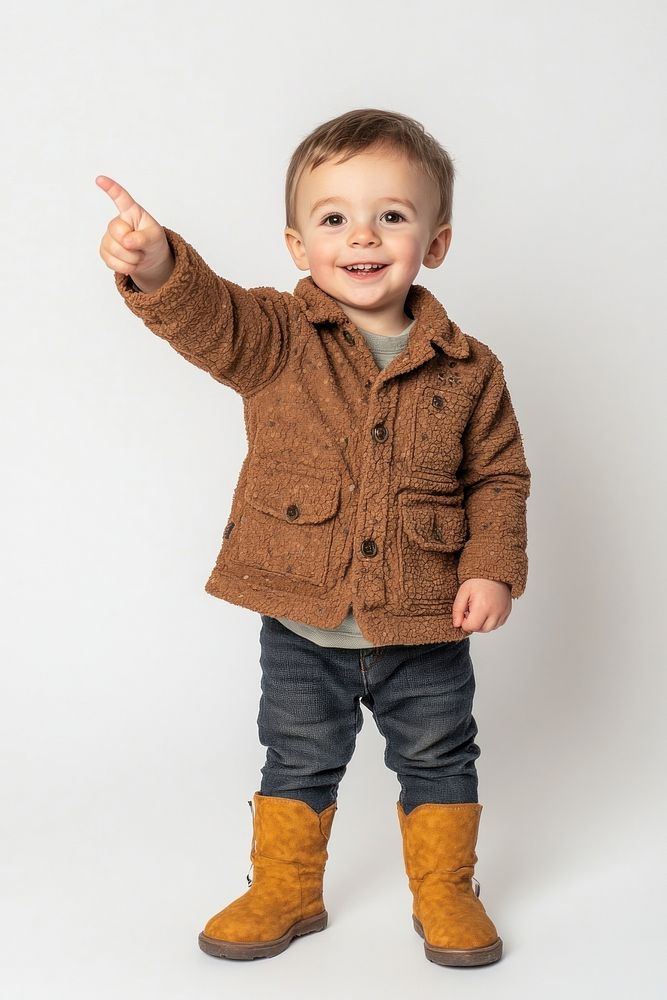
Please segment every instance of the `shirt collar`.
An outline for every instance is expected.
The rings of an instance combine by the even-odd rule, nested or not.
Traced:
[[[443,305],[430,290],[420,284],[412,284],[408,290],[405,305],[416,319],[409,332],[409,350],[417,352],[431,342],[436,343],[448,356],[465,359],[471,352],[466,337],[457,325],[449,318]],[[310,275],[298,280],[293,294],[304,303],[306,317],[314,324],[333,323],[349,329],[354,325],[337,301],[317,286]]]

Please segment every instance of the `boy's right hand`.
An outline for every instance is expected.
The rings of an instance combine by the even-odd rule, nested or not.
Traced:
[[[171,275],[176,264],[163,227],[142,208],[120,184],[101,174],[95,179],[98,186],[107,193],[114,202],[119,212],[118,216],[110,221],[100,244],[100,255],[109,268],[120,273],[129,275],[142,292],[152,293],[161,287]]]

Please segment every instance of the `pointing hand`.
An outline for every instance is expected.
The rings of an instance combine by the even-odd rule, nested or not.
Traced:
[[[173,255],[162,226],[140,206],[122,186],[108,177],[100,174],[96,179],[97,185],[108,194],[115,204],[119,214],[109,222],[99,248],[102,259],[112,270],[129,276],[143,292],[152,293],[164,284],[172,273],[175,263]]]

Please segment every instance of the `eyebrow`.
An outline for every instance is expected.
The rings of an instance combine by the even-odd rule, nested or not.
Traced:
[[[317,209],[330,202],[337,202],[345,204],[346,202],[344,198],[337,196],[331,196],[317,200],[312,207],[310,215],[312,216],[317,210]],[[378,200],[402,204],[410,208],[416,214],[416,208],[410,200],[406,199],[390,197],[386,197]]]

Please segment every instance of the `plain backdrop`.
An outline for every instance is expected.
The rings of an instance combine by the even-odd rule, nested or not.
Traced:
[[[664,728],[665,407],[664,5],[657,2],[340,2],[326,4],[132,2],[14,6],[3,23],[1,350],[2,517],[0,990],[7,999],[151,998],[441,996],[510,998],[665,997]],[[481,897],[506,946],[502,961],[485,969],[447,969],[428,962],[414,930],[395,807],[400,785],[383,761],[384,744],[369,713],[340,792],[325,881],[329,928],[295,942],[277,958],[251,962],[216,960],[199,951],[196,937],[209,917],[246,890],[252,820],[248,801],[258,788],[265,751],[257,737],[260,615],[205,594],[246,445],[241,399],[152,335],[124,306],[98,248],[115,206],[94,181],[99,173],[118,179],[157,220],[184,235],[217,272],[241,284],[292,289],[300,277],[283,243],[283,183],[292,150],[315,125],[354,107],[381,107],[416,116],[450,152],[457,168],[452,245],[442,268],[418,274],[461,327],[491,347],[503,361],[531,472],[528,587],[503,629],[473,636],[482,816],[477,851]]]

